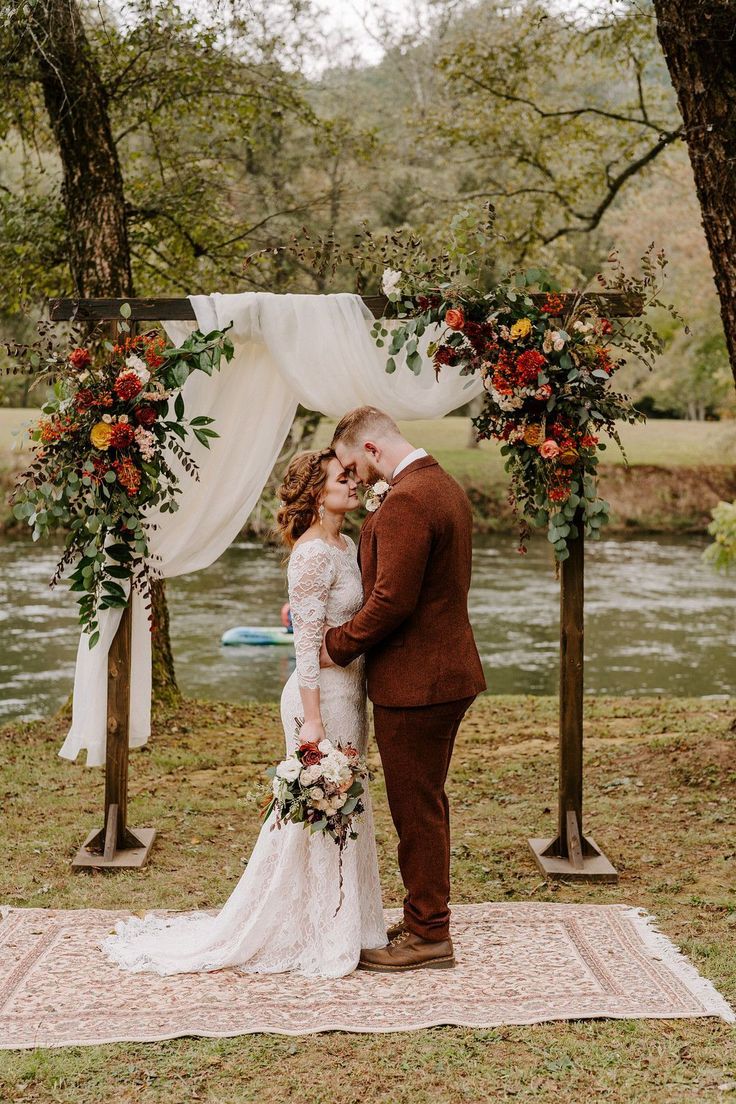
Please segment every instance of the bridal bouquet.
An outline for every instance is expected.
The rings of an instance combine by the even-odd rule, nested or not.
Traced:
[[[264,819],[275,813],[274,827],[279,828],[285,823],[300,823],[312,833],[321,832],[330,836],[339,847],[340,893],[339,909],[343,901],[342,854],[348,840],[358,838],[353,824],[356,816],[364,811],[363,801],[364,782],[369,776],[367,764],[352,743],[336,746],[327,738],[317,743],[309,741],[301,743],[294,753],[266,772],[272,780],[272,796],[263,812]]]

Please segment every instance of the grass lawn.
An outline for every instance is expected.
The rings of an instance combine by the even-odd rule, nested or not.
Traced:
[[[542,881],[527,852],[526,837],[552,832],[556,778],[556,703],[552,698],[484,697],[476,702],[461,731],[449,785],[453,814],[453,883],[455,901],[514,900],[621,902],[644,906],[731,1002],[736,1002],[736,734],[729,730],[736,703],[717,700],[587,699],[586,822],[622,875],[619,887],[549,886]],[[180,1039],[154,1044],[128,1044],[27,1052],[0,1052],[0,1100],[8,1104],[99,1104],[104,1101],[156,1104],[298,1101],[302,1104],[435,1104],[504,1100],[570,1104],[605,1099],[621,1104],[681,1104],[736,1100],[736,1031],[718,1020],[631,1021],[574,1022],[484,1030],[445,1028],[380,1036],[338,1034],[311,1037],[247,1036],[223,1040]],[[265,766],[279,754],[282,740],[277,705],[240,706],[186,702],[180,710],[159,714],[150,746],[131,756],[131,825],[155,825],[160,832],[150,866],[137,873],[74,875],[68,864],[84,834],[99,820],[103,774],[57,758],[65,724],[59,720],[3,728],[0,788],[4,807],[0,830],[6,860],[0,872],[0,902],[20,906],[79,908],[211,907],[228,897],[259,828],[253,793]],[[386,905],[400,904],[401,894],[392,832],[379,772],[375,785],[379,853]]]

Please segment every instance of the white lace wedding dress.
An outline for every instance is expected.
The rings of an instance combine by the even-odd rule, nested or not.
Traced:
[[[364,813],[356,820],[357,840],[349,840],[343,853],[344,901],[335,915],[339,900],[338,846],[328,836],[310,834],[301,824],[273,828],[273,814],[263,825],[243,875],[218,915],[196,911],[165,918],[149,915],[118,921],[114,932],[99,944],[105,954],[124,969],[168,974],[217,970],[229,966],[248,972],[272,973],[292,970],[311,977],[340,977],[356,968],[361,947],[377,947],[386,944],[370,794],[366,788]],[[318,539],[307,541],[293,550],[288,567],[289,596],[293,620],[296,668],[285,685],[280,703],[288,754],[297,744],[295,718],[303,715],[299,686],[320,688],[321,710],[327,736],[335,742],[353,742],[362,753],[368,740],[363,657],[346,668],[319,669],[319,653],[325,624],[332,627],[348,620],[362,604],[363,595],[354,542],[348,538],[345,551]]]

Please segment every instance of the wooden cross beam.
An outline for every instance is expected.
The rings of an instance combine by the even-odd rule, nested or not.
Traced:
[[[48,300],[50,321],[105,321],[120,320],[119,308],[126,301],[131,307],[130,321],[196,321],[196,316],[190,301],[185,298],[132,298],[128,299],[96,298],[53,298]],[[583,297],[588,301],[602,307],[610,317],[631,317],[641,314],[642,305],[639,297],[616,292],[603,293],[588,293]],[[362,296],[363,301],[377,319],[384,316],[389,301],[385,295]],[[532,300],[540,304],[546,299],[546,293],[531,293]],[[565,303],[577,297],[572,293],[566,293],[560,296]]]
[[[615,869],[594,841],[583,834],[583,703],[584,681],[584,542],[582,516],[575,518],[579,536],[568,543],[570,557],[561,564],[560,615],[559,740],[559,775],[558,830],[554,839],[534,839],[527,841],[540,869],[547,878],[611,882],[619,880]],[[140,829],[134,837],[127,828],[128,712],[130,685],[130,617],[127,609],[112,644],[108,664],[108,720],[104,828],[91,832],[73,863],[76,868],[140,866],[146,861],[156,830]],[[188,298],[145,298],[111,299],[56,298],[48,300],[51,321],[120,322],[120,305],[129,303],[131,321],[197,320]],[[608,317],[633,317],[642,314],[642,299],[622,293],[587,293],[584,298],[599,307]],[[385,296],[363,296],[363,300],[376,318],[383,317],[389,302]],[[566,305],[578,297],[576,293],[565,293],[560,296]],[[531,297],[536,303],[544,302],[545,294],[532,292]]]

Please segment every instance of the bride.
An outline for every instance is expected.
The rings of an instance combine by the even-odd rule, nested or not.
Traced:
[[[231,966],[246,972],[272,973],[292,970],[309,977],[338,977],[350,973],[358,964],[361,949],[386,945],[370,795],[366,787],[363,812],[354,823],[359,837],[348,843],[343,855],[344,901],[339,910],[339,851],[334,841],[321,833],[312,835],[300,824],[274,825],[274,813],[264,823],[242,877],[217,915],[200,911],[166,918],[149,915],[121,920],[100,945],[106,956],[126,970],[167,974],[209,971]],[[279,492],[282,505],[277,520],[283,542],[291,548],[287,572],[297,666],[284,687],[280,706],[288,756],[301,741],[331,738],[334,743],[352,742],[363,754],[367,740],[367,719],[363,656],[346,667],[319,668],[319,657],[324,628],[345,623],[362,606],[363,596],[355,543],[340,531],[346,513],[358,505],[355,482],[347,476],[331,449],[301,453],[291,461]],[[298,738],[296,718],[304,719]]]

